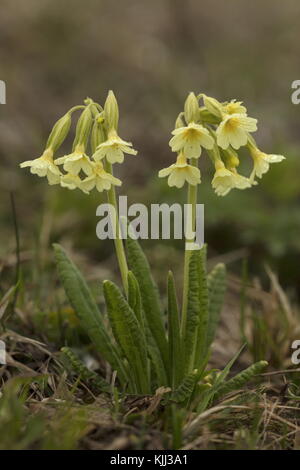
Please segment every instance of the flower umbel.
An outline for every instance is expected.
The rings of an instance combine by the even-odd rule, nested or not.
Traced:
[[[30,167],[30,172],[37,175],[41,177],[45,177],[46,176],[50,185],[58,184],[60,181],[60,173],[59,169],[55,165],[53,161],[53,151],[51,148],[47,148],[40,157],[33,160],[25,161],[20,164],[20,168]]]
[[[207,149],[211,149],[214,145],[214,141],[209,132],[205,127],[200,124],[198,124],[191,122],[187,126],[178,128],[172,131],[173,136],[170,141],[169,144],[173,152],[183,151],[185,156],[188,158],[199,158],[201,154],[202,147]]]
[[[217,141],[218,146],[223,149],[227,149],[230,144],[234,149],[238,149],[242,146],[246,145],[248,140],[248,133],[253,132],[257,130],[257,119],[251,118],[244,114],[240,113],[235,113],[226,116],[222,121],[218,127],[216,131]]]
[[[183,187],[184,183],[186,182],[192,185],[200,184],[201,180],[200,170],[196,167],[188,164],[185,156],[183,153],[179,153],[176,163],[164,169],[160,170],[159,175],[160,178],[168,176],[168,184],[170,187],[175,186],[179,188]]]
[[[125,141],[119,137],[116,131],[113,130],[108,133],[108,140],[102,143],[98,146],[96,151],[92,157],[96,161],[101,160],[106,157],[107,161],[112,164],[117,163],[122,163],[124,160],[124,153],[135,155],[137,154],[137,151],[132,148],[132,143]]]

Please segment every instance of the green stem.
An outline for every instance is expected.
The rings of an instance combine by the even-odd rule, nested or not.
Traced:
[[[181,326],[181,330],[182,336],[184,339],[187,317],[188,294],[189,286],[189,263],[191,254],[191,250],[186,249],[188,243],[194,242],[194,239],[185,238],[185,243],[184,268],[183,286],[182,307]],[[197,185],[192,185],[188,184],[188,193],[187,204],[189,204],[192,210],[188,212],[188,217],[192,217],[191,229],[195,232],[196,220],[196,215],[197,193]],[[190,164],[197,167],[197,159],[192,159]],[[188,227],[188,220],[185,221]]]
[[[84,109],[86,107],[83,105],[78,105],[73,107],[67,112],[71,114],[76,111],[80,109]]]
[[[116,217],[115,221],[116,225],[115,230],[115,236],[114,241],[116,253],[121,275],[123,285],[126,296],[128,295],[128,269],[126,257],[123,242],[120,236],[120,227],[118,213],[118,206],[115,189],[114,185],[111,185],[111,188],[107,191],[108,197],[108,201],[114,208]],[[113,175],[113,170],[112,165],[108,162],[106,162],[106,171],[112,175]]]

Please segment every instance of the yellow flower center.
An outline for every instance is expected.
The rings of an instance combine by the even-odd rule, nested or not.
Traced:
[[[199,135],[199,130],[197,129],[191,128],[187,128],[184,133],[184,137],[185,139],[190,140],[196,139]]]
[[[235,117],[227,120],[225,124],[227,130],[232,131],[236,129],[239,125],[239,119]]]
[[[235,105],[231,104],[229,104],[226,106],[226,110],[230,113],[234,111],[235,109]]]
[[[73,153],[76,154],[76,153],[81,154],[82,152],[82,155],[85,151],[85,146],[83,144],[80,144],[76,145],[76,146]]]
[[[217,159],[215,161],[215,167],[216,171],[222,169],[226,168],[225,167],[224,163],[221,160]]]
[[[50,148],[49,148],[45,150],[40,158],[50,162],[53,163],[53,150]]]

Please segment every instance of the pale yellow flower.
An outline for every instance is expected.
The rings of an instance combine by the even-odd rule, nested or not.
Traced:
[[[237,114],[235,113],[242,114],[246,114],[247,112],[247,111],[246,107],[241,104],[244,102],[240,101],[232,100],[226,104],[222,106],[222,111],[228,114]]]
[[[252,156],[254,164],[253,170],[250,177],[251,181],[253,181],[255,177],[256,176],[262,179],[262,175],[266,173],[269,169],[270,164],[280,162],[284,160],[285,158],[284,156],[280,155],[271,154],[267,154],[259,150],[258,148],[250,147],[251,156]]]
[[[93,169],[91,175],[81,181],[80,186],[81,190],[89,192],[95,187],[100,193],[104,190],[109,190],[112,185],[119,186],[123,183],[120,180],[104,170],[103,166],[101,162],[97,162],[92,164]]]
[[[159,171],[159,176],[160,178],[168,176],[168,184],[170,187],[175,186],[179,188],[183,187],[184,183],[186,182],[192,185],[200,184],[201,180],[200,170],[196,167],[188,164],[185,156],[182,153],[178,155],[176,163],[170,166]]]
[[[45,177],[46,176],[50,185],[58,184],[60,181],[60,172],[58,168],[53,161],[53,152],[51,148],[47,148],[40,157],[33,160],[26,161],[21,163],[20,166],[21,168],[30,167],[30,172],[37,175],[41,177]]]
[[[79,146],[78,145],[72,153],[59,158],[55,160],[55,164],[59,165],[62,164],[65,171],[69,173],[74,175],[78,175],[81,170],[87,175],[91,174],[92,168],[91,162],[89,158],[85,153],[83,147]]]
[[[124,160],[124,153],[135,155],[137,154],[137,151],[132,148],[132,143],[125,141],[119,137],[116,131],[112,130],[108,135],[108,140],[100,144],[97,149],[92,158],[96,161],[102,160],[105,156],[107,160],[110,164],[118,163],[122,163]]]
[[[170,141],[169,144],[172,149],[172,151],[176,152],[183,151],[187,158],[196,158],[200,157],[202,148],[203,147],[207,149],[212,149],[214,144],[214,140],[211,136],[208,130],[203,126],[192,122],[187,126],[178,128],[172,131],[173,136]]]
[[[217,142],[218,146],[226,150],[230,144],[234,149],[238,149],[242,146],[247,144],[248,138],[248,133],[253,132],[257,130],[257,119],[251,118],[241,113],[235,113],[226,116],[222,121],[218,127],[216,131],[217,138]]]
[[[236,188],[241,189],[245,189],[251,187],[251,183],[249,179],[238,174],[234,169],[230,170],[226,168],[222,162],[218,162],[216,165],[216,171],[213,178],[212,182],[212,186],[215,190],[216,194],[219,196],[224,196],[228,194],[231,189]]]

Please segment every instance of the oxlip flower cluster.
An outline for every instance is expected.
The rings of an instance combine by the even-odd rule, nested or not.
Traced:
[[[136,155],[137,151],[132,148],[132,144],[122,139],[118,134],[119,109],[114,93],[110,91],[103,107],[88,97],[83,104],[72,108],[54,125],[47,141],[45,149],[40,157],[33,160],[26,161],[20,164],[21,168],[29,167],[31,173],[42,177],[46,176],[50,185],[59,184],[63,187],[71,190],[78,189],[87,194],[95,188],[98,192],[108,191],[114,186],[121,186],[121,181],[113,175],[112,164],[124,162],[124,154]],[[73,113],[78,110],[82,110],[77,122],[72,151],[65,155],[54,158],[58,150],[64,142],[70,131]]]
[[[218,196],[225,196],[234,188],[245,189],[257,184],[255,177],[261,178],[263,174],[267,172],[271,163],[281,162],[285,157],[278,155],[269,155],[259,150],[254,139],[251,134],[257,130],[257,119],[249,116],[246,108],[241,101],[232,100],[225,102],[220,102],[216,99],[203,94],[195,95],[192,91],[185,100],[184,111],[179,114],[169,144],[173,152],[177,152],[177,158],[175,163],[159,172],[159,177],[168,177],[168,185],[180,188],[187,182],[190,186],[195,186],[201,183],[198,160],[202,153],[202,148],[206,151],[214,166],[215,171],[212,181],[212,186]],[[253,161],[253,169],[249,177],[239,174],[237,169],[240,162],[240,158],[237,152],[243,147],[248,148]]]

